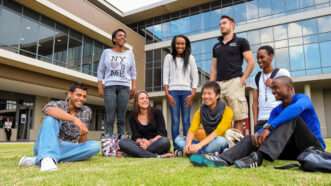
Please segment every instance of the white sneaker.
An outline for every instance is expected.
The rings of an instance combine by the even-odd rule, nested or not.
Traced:
[[[36,157],[31,157],[23,156],[20,160],[18,164],[18,166],[23,167],[34,166],[36,163]]]
[[[41,166],[40,171],[56,171],[57,169],[57,167],[53,159],[49,157],[45,157],[47,158],[43,158],[41,161]]]

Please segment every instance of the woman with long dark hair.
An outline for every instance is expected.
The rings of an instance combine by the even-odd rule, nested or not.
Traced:
[[[136,88],[136,68],[134,56],[133,52],[125,47],[126,41],[126,32],[122,29],[118,29],[113,32],[112,36],[112,40],[114,47],[110,49],[105,49],[101,56],[97,74],[98,82],[98,91],[101,96],[104,96],[105,110],[106,114],[105,121],[105,137],[108,138],[113,136],[113,130],[114,126],[115,116],[117,116],[117,131],[119,136],[123,136],[125,133],[125,116],[130,95],[134,95]],[[131,90],[129,89],[131,84]]]
[[[188,129],[190,125],[190,115],[193,99],[196,93],[196,90],[199,82],[199,78],[197,66],[195,62],[195,58],[191,54],[191,47],[190,40],[186,36],[182,35],[178,35],[173,38],[171,45],[172,49],[171,54],[166,55],[164,60],[163,69],[163,82],[164,90],[169,106],[171,115],[172,141],[180,134],[179,128],[180,122],[180,118],[182,118],[183,128],[183,135],[186,136]],[[177,148],[176,143],[174,145],[175,151]]]
[[[131,139],[124,139],[120,140],[119,146],[121,151],[130,156],[137,157],[149,158],[154,157],[165,157],[172,156],[172,154],[168,153],[170,149],[170,142],[167,136],[167,132],[165,127],[165,123],[163,115],[161,111],[153,108],[150,106],[150,102],[148,94],[146,91],[141,91],[136,94],[134,102],[134,108],[132,113],[129,118],[129,122],[131,129],[132,135]]]

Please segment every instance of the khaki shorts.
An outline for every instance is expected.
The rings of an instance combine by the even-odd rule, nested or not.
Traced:
[[[234,113],[234,119],[235,121],[247,119],[248,117],[248,106],[245,94],[245,86],[243,86],[240,82],[240,77],[239,77],[228,80],[218,82],[220,86],[221,90],[221,99],[226,102],[227,105],[231,107]]]

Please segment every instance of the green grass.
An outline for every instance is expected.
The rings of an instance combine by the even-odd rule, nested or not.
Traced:
[[[202,185],[206,186],[211,185],[331,185],[331,175],[323,173],[309,173],[303,172],[297,169],[287,170],[275,170],[272,166],[286,164],[286,161],[277,161],[272,163],[265,161],[262,167],[254,169],[239,170],[231,167],[223,168],[207,168],[193,167],[186,158],[160,159],[111,158],[104,158],[99,155],[87,161],[72,163],[64,163],[59,165],[59,171],[47,173],[39,172],[39,167],[19,168],[17,165],[19,158],[23,155],[32,155],[32,144],[0,144],[0,186],[9,185],[30,185],[34,186],[47,185],[77,185],[81,186],[85,185],[89,186],[100,185],[149,185],[153,186],[166,185],[181,185],[185,186],[196,185]],[[327,140],[330,147],[331,145],[331,140]]]

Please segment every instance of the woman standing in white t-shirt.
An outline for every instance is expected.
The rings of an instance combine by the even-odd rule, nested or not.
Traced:
[[[11,136],[12,132],[12,125],[13,123],[9,117],[7,117],[5,122],[4,123],[4,130],[6,134],[6,137],[7,141],[10,141]]]

